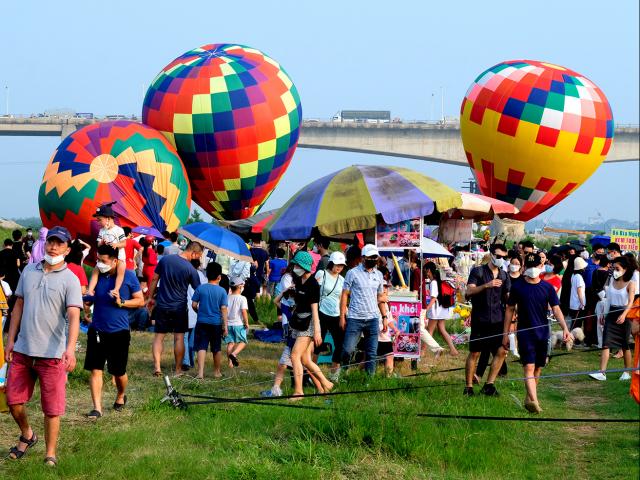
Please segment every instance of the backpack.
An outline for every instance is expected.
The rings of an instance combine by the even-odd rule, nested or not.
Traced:
[[[441,307],[445,308],[449,308],[455,306],[455,296],[456,292],[454,286],[450,282],[446,281],[441,281],[441,291],[438,300]]]

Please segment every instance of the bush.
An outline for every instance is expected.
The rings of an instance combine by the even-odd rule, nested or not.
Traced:
[[[256,309],[260,323],[268,328],[272,328],[274,323],[278,320],[277,315],[277,309],[275,304],[270,296],[266,295],[262,295],[255,298]]]

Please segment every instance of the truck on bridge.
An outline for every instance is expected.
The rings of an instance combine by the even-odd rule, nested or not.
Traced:
[[[390,123],[391,119],[391,111],[359,110],[343,110],[336,113],[332,118],[332,122],[345,122],[368,123]]]

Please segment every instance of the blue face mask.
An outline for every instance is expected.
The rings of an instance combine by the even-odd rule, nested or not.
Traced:
[[[544,267],[545,273],[547,273],[548,274],[553,273],[553,266],[551,265],[545,265]]]

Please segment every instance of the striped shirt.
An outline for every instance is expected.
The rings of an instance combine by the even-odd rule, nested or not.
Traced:
[[[378,318],[380,315],[378,304],[377,295],[383,293],[383,286],[384,280],[382,274],[376,268],[368,272],[362,264],[348,271],[344,282],[343,291],[350,291],[350,298],[347,317],[357,319],[367,319]]]

